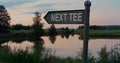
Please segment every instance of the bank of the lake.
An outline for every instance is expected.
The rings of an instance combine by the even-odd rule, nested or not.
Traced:
[[[120,29],[104,30],[96,30],[90,29],[89,32],[89,37],[92,38],[120,38]],[[19,37],[17,38],[21,37],[34,36],[33,31],[31,30],[10,30],[10,33],[0,33],[0,38],[6,38]],[[74,34],[76,34],[82,36],[84,35],[84,30],[82,29],[76,29],[75,31],[74,29]],[[48,36],[48,32],[49,34],[48,30],[45,30],[45,32],[43,36]],[[61,35],[61,33],[62,35],[61,30],[57,30],[58,35]],[[62,34],[64,35],[66,35],[66,34]],[[69,33],[69,35],[70,35],[70,34]]]
[[[106,37],[111,38],[119,38],[120,36],[120,29],[116,29],[108,30],[98,30],[90,29],[89,31],[89,35],[90,37],[94,37],[95,39],[95,37],[102,38],[108,38]],[[84,33],[85,32],[81,29],[79,29],[75,31],[75,34],[83,35]]]

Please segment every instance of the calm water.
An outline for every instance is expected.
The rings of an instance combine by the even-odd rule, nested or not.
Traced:
[[[52,55],[55,51],[55,55],[58,56],[62,57],[66,57],[71,56],[69,57],[74,57],[76,56],[78,51],[83,48],[83,41],[81,38],[80,40],[78,35],[74,35],[73,37],[71,36],[70,35],[68,39],[64,37],[65,38],[61,38],[61,36],[52,37],[48,37],[44,36],[46,37],[41,37],[43,44],[43,46],[47,49],[51,49],[53,51]],[[97,57],[97,52],[102,48],[100,47],[106,46],[108,50],[116,44],[120,44],[120,39],[90,39],[89,42],[89,49],[95,57],[96,55]],[[2,46],[5,46],[6,45],[10,47],[12,49],[10,50],[19,49],[23,49],[21,50],[30,49],[28,50],[32,51],[32,47],[34,46],[34,42],[33,41],[29,41],[25,40],[27,41],[23,41],[19,43],[14,42],[10,41],[3,43],[2,42]]]

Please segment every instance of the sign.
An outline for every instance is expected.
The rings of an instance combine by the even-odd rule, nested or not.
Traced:
[[[44,17],[44,18],[48,23],[49,24],[84,24],[84,34],[83,49],[83,63],[88,63],[88,47],[89,33],[89,21],[90,13],[91,1],[87,0],[86,0],[84,4],[85,6],[85,10],[72,10],[58,11],[49,11]]]
[[[49,11],[44,17],[44,18],[47,22],[49,24],[83,24],[84,22],[84,18],[85,10],[67,10],[63,11]]]

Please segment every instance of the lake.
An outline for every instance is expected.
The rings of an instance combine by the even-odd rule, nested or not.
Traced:
[[[83,48],[83,40],[78,38],[80,37],[77,35],[67,37],[67,38],[62,36],[62,37],[59,35],[55,37],[44,36],[40,38],[40,41],[42,41],[43,48],[44,47],[47,49],[51,49],[52,53],[50,53],[60,57],[74,57],[78,54],[77,52],[82,50]],[[108,39],[104,39],[106,38],[101,39],[97,38],[98,39],[90,39],[89,42],[89,50],[96,58],[99,50],[100,52],[100,49],[104,46],[108,47],[107,48],[107,50],[110,50],[111,48],[112,47],[116,45],[116,44],[120,44],[120,39],[110,39],[112,38]],[[34,45],[35,45],[34,41],[30,40],[32,41],[25,40],[20,42],[17,42],[9,40],[9,41],[2,43],[1,46],[6,46],[6,45],[10,47],[12,51],[13,49],[13,51],[19,49],[25,50],[26,49],[27,49],[31,51],[32,51]]]

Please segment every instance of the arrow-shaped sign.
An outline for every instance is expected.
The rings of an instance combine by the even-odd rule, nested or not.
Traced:
[[[44,17],[44,18],[47,22],[49,24],[83,24],[84,22],[85,17],[84,19],[85,11],[83,10],[66,10],[64,11],[49,11]]]

